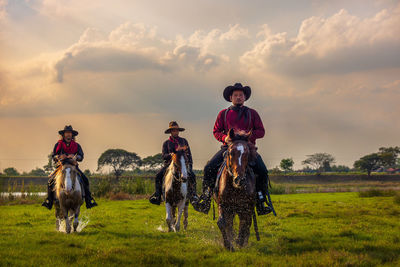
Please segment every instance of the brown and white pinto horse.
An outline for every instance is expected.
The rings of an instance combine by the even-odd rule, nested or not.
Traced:
[[[76,168],[73,164],[65,163],[67,164],[60,165],[58,170],[55,175],[55,186],[56,196],[58,200],[55,204],[56,225],[56,229],[59,230],[61,220],[65,218],[66,233],[71,233],[71,223],[73,219],[69,220],[69,216],[74,218],[73,227],[76,232],[79,222],[78,217],[80,213],[80,206],[83,204],[82,191],[81,185],[78,178],[78,172]]]
[[[255,185],[256,182],[254,173],[250,167],[248,167],[248,162],[255,159],[256,155],[256,149],[254,145],[248,142],[249,133],[242,135],[235,134],[232,128],[229,132],[229,136],[232,142],[229,145],[225,159],[225,166],[222,170],[218,185],[218,190],[216,200],[218,206],[219,216],[217,224],[222,234],[225,248],[232,251],[234,250],[233,243],[234,236],[233,225],[233,221],[236,213],[240,219],[238,237],[235,242],[241,247],[247,245],[255,206],[255,198],[256,194]]]
[[[180,230],[180,223],[182,212],[184,215],[184,229],[188,228],[187,227],[188,221],[188,207],[189,203],[187,198],[188,190],[188,182],[187,184],[188,176],[187,161],[186,156],[184,151],[180,150],[172,154],[172,159],[170,164],[167,170],[164,178],[164,182],[166,213],[166,223],[167,223],[169,232],[174,231],[176,232]],[[176,215],[176,209],[178,212]]]

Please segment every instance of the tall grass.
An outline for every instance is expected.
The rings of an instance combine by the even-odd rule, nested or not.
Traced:
[[[359,197],[383,197],[394,196],[396,195],[396,191],[392,190],[385,190],[375,189],[372,189],[368,190],[359,192]]]

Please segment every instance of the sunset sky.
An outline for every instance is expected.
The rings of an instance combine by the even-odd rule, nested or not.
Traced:
[[[58,131],[70,123],[79,132],[78,141],[82,146],[86,157],[80,168],[95,171],[98,157],[108,148],[121,148],[137,153],[143,157],[161,152],[161,144],[167,136],[163,133],[172,119],[188,130],[181,135],[189,140],[193,155],[195,168],[201,169],[221,145],[212,137],[212,128],[218,111],[230,105],[222,97],[222,91],[228,85],[239,82],[252,88],[252,97],[246,104],[259,112],[267,132],[265,137],[256,143],[269,169],[277,166],[282,158],[293,157],[296,169],[302,167],[301,162],[307,155],[318,152],[326,152],[335,156],[338,164],[352,166],[353,162],[365,154],[377,151],[379,147],[400,145],[400,2],[387,0],[323,1],[267,1],[263,0],[249,1],[178,1],[30,0],[0,0],[0,170],[12,166],[23,172],[46,164],[48,155],[58,138]]]

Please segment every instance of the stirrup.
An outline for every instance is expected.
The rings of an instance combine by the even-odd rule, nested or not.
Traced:
[[[272,210],[269,206],[265,206],[264,203],[265,202],[257,202],[256,207],[257,212],[258,216],[265,215],[266,215],[272,212]]]

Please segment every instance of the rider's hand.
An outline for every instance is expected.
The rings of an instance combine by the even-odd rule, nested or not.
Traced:
[[[228,136],[230,135],[227,135],[224,140],[225,143],[230,143],[231,141],[230,137]]]
[[[71,154],[67,155],[68,160],[69,159],[72,159],[74,156]]]
[[[59,160],[63,160],[68,156],[64,154],[60,155],[58,157]]]

